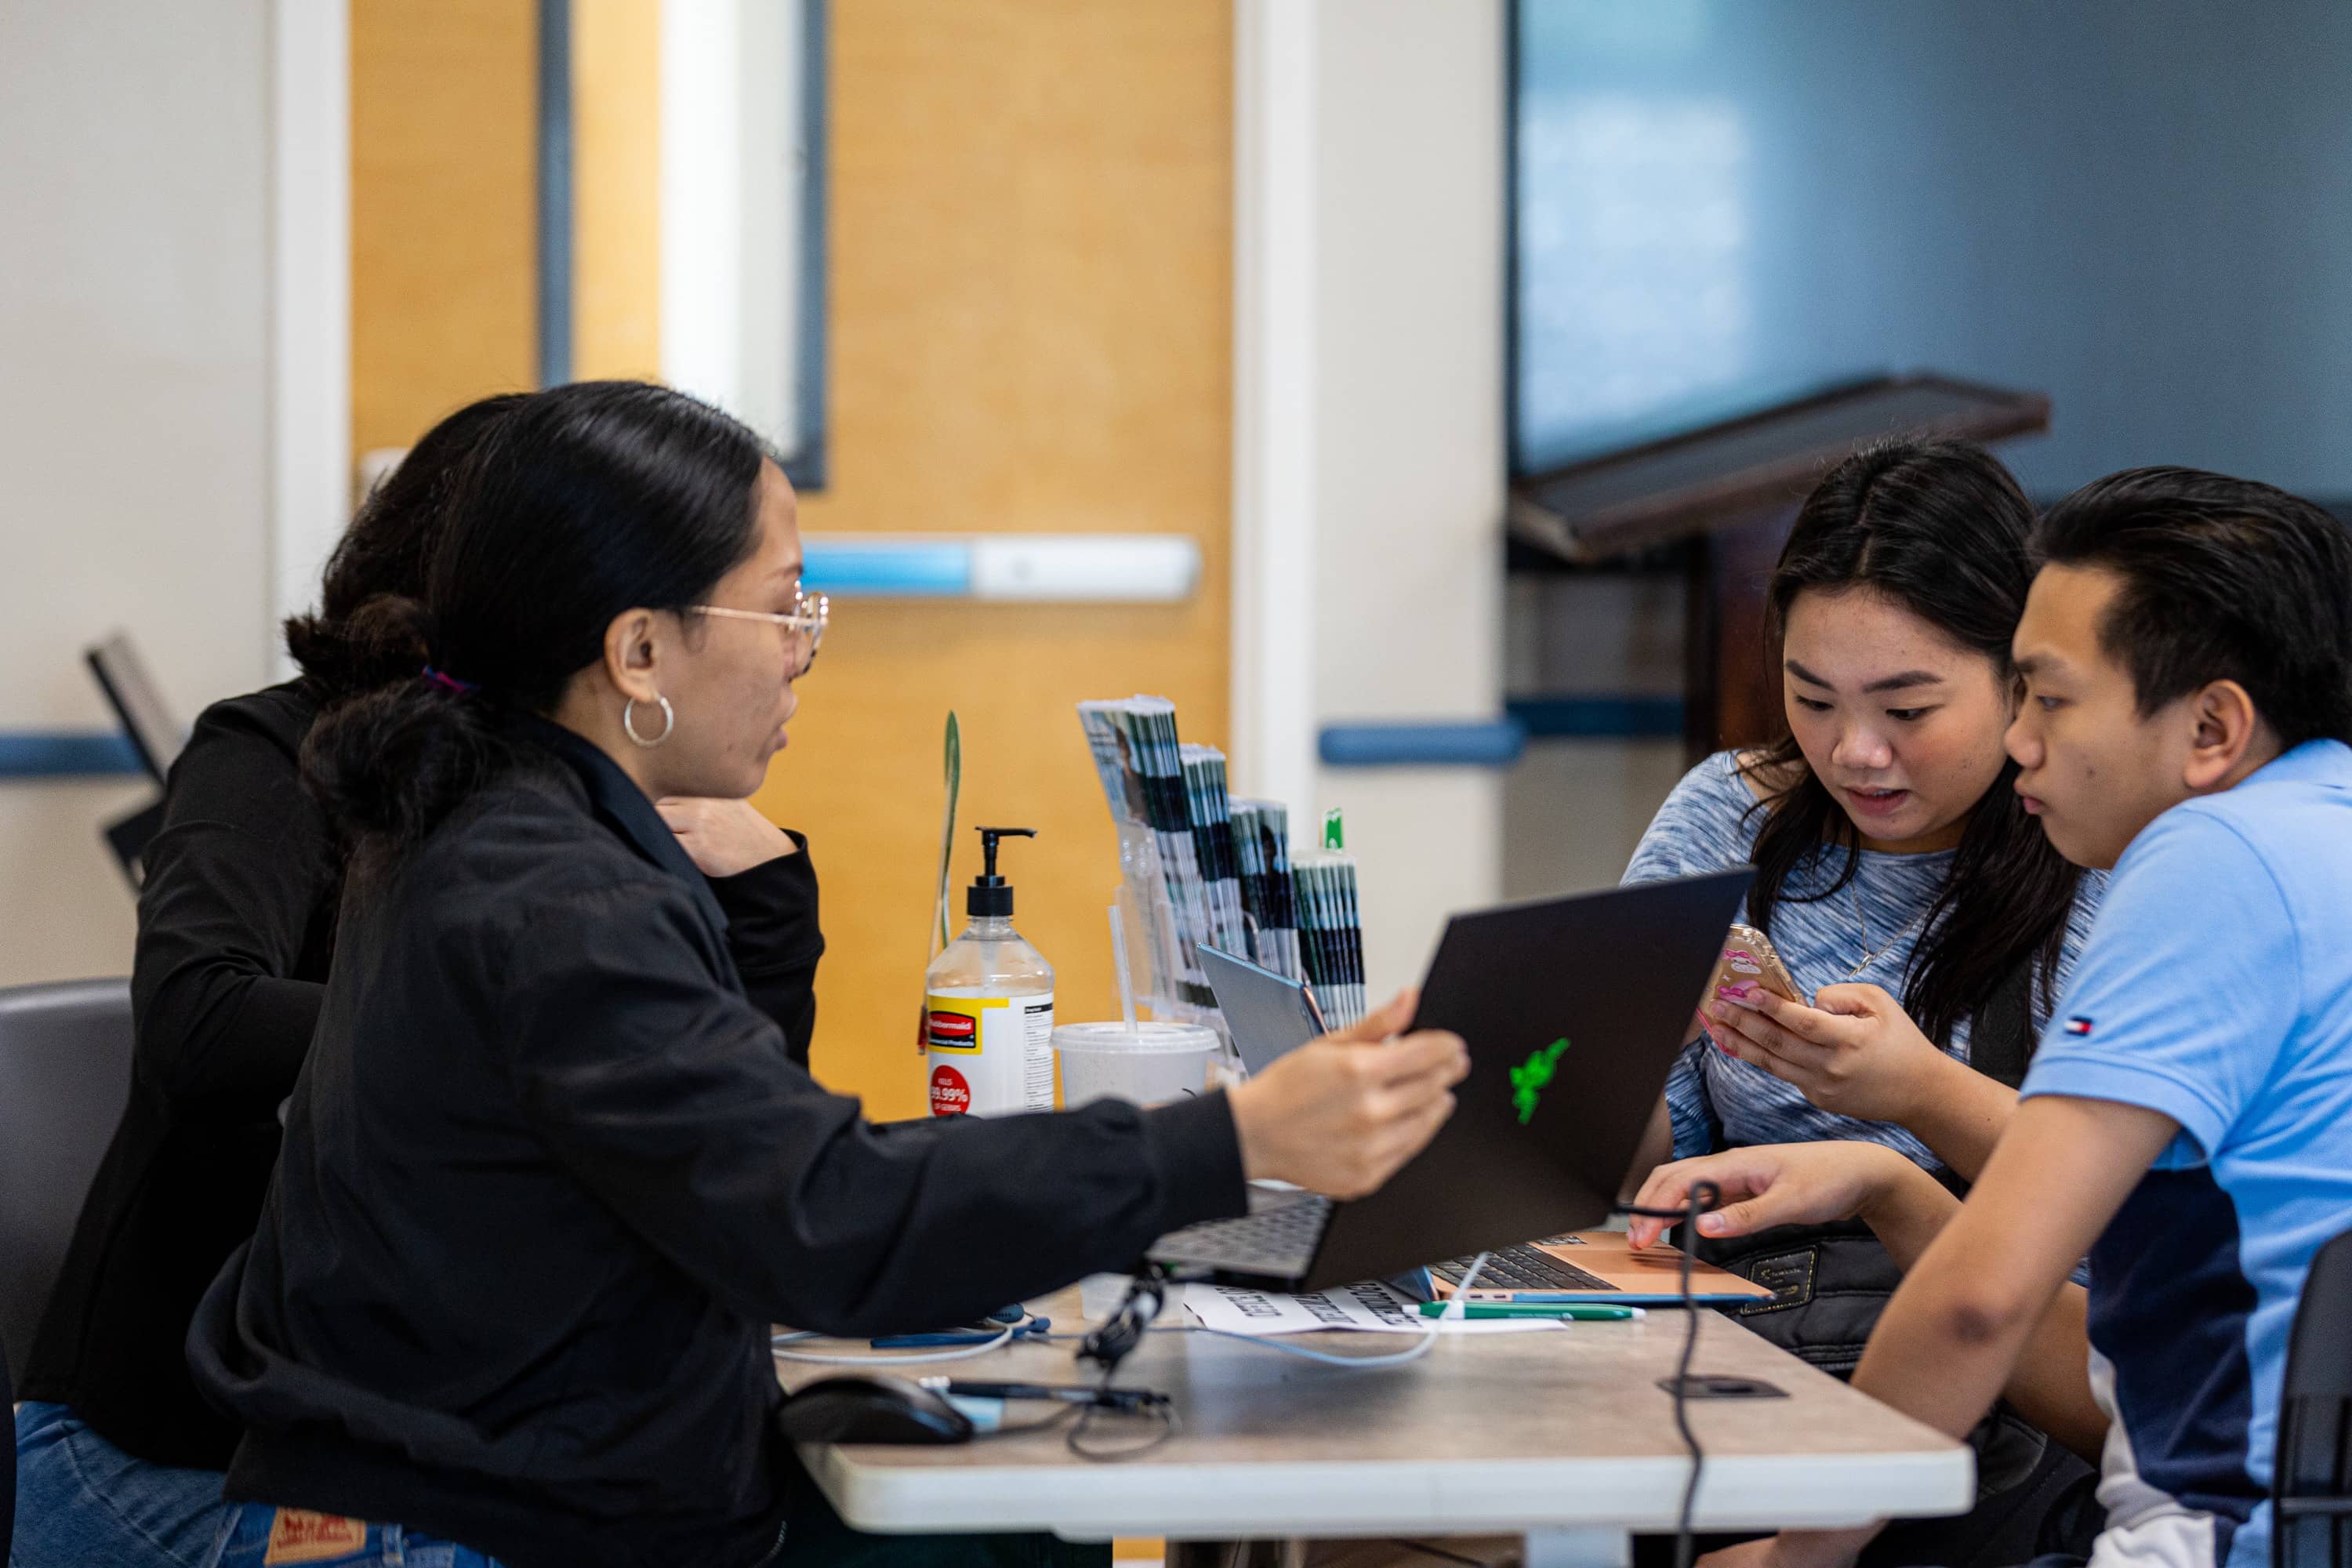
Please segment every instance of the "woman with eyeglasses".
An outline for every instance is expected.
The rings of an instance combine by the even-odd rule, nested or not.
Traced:
[[[478,452],[460,480],[421,616],[433,672],[327,714],[307,758],[313,783],[355,841],[334,970],[260,1226],[205,1298],[189,1347],[199,1384],[247,1427],[227,1482],[241,1509],[220,1561],[255,1563],[292,1542],[356,1563],[582,1564],[1024,1561],[1055,1551],[1039,1538],[867,1540],[834,1519],[777,1432],[772,1323],[854,1336],[938,1328],[1135,1261],[1167,1229],[1245,1212],[1245,1178],[1267,1175],[1343,1197],[1372,1190],[1435,1133],[1467,1061],[1458,1038],[1430,1033],[1370,1048],[1406,1016],[1404,998],[1349,1037],[1310,1044],[1241,1088],[1149,1110],[1110,1100],[1063,1114],[875,1125],[812,1081],[744,993],[724,940],[728,922],[655,805],[663,798],[748,796],[782,743],[824,616],[803,592],[793,490],[747,429],[693,400],[653,385],[605,382],[535,394]]]
[[[212,1551],[226,1513],[220,1487],[241,1429],[197,1394],[184,1349],[194,1308],[229,1255],[251,1235],[279,1147],[279,1114],[310,1045],[333,950],[342,875],[340,847],[299,776],[302,743],[322,709],[416,671],[425,653],[402,608],[421,595],[454,476],[485,434],[523,398],[503,394],[461,407],[426,432],[359,510],[326,568],[320,608],[284,627],[298,679],[214,704],[201,715],[166,786],[163,826],[146,854],[132,980],[135,1068],[129,1104],[90,1190],[22,1378],[15,1436],[24,1500],[13,1549],[15,1568],[89,1563],[195,1565]],[[804,1061],[814,1022],[813,978],[822,950],[814,878],[802,846],[742,801],[678,800],[659,806],[730,917],[729,947],[754,1004],[776,1020],[796,1058]]]

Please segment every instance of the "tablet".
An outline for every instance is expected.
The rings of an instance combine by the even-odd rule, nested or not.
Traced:
[[[1254,1076],[1289,1051],[1327,1032],[1307,984],[1203,945],[1196,950],[1243,1065]]]

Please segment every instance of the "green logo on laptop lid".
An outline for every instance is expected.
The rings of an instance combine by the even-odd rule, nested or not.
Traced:
[[[1508,1069],[1513,1090],[1513,1100],[1522,1126],[1529,1122],[1537,1108],[1541,1091],[1549,1085],[1555,1074],[1558,1060],[1571,1042],[1563,1037],[1531,1054],[1524,1064]]]

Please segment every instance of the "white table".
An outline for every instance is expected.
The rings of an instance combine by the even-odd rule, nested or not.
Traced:
[[[806,1445],[801,1458],[845,1521],[880,1533],[1046,1531],[1074,1540],[1158,1535],[1175,1542],[1525,1533],[1530,1568],[1605,1568],[1628,1562],[1630,1533],[1674,1531],[1690,1464],[1657,1379],[1672,1375],[1685,1331],[1681,1312],[1666,1310],[1636,1322],[1581,1323],[1543,1332],[1444,1337],[1423,1360],[1394,1370],[1348,1372],[1204,1333],[1154,1332],[1120,1369],[1118,1384],[1171,1392],[1182,1419],[1179,1436],[1142,1458],[1103,1464],[1074,1457],[1058,1430],[944,1447]],[[1703,1531],[1849,1526],[1885,1517],[1955,1515],[1974,1503],[1974,1464],[1969,1448],[1843,1385],[1712,1311],[1704,1311],[1694,1371],[1759,1377],[1787,1390],[1787,1399],[1690,1402],[1691,1421],[1706,1456],[1694,1520]],[[1017,1344],[976,1359],[906,1370],[972,1379],[1080,1382],[1071,1342]],[[1341,1353],[1373,1354],[1412,1344],[1404,1336],[1318,1333],[1293,1340]],[[1074,1289],[1037,1305],[1061,1329],[1081,1327]],[[793,1388],[839,1369],[778,1363],[782,1383]],[[1095,1428],[1106,1441],[1146,1428],[1123,1417]],[[852,1349],[818,1340],[793,1349]]]

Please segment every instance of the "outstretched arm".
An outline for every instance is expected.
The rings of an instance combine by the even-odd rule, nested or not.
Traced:
[[[1881,1145],[1848,1142],[1747,1148],[1672,1164],[1657,1172],[1636,1202],[1641,1207],[1680,1208],[1697,1182],[1713,1182],[1722,1194],[1722,1206],[1698,1219],[1703,1236],[1736,1237],[1785,1224],[1823,1223],[1857,1216],[1867,1223],[1899,1267],[1909,1272],[1963,1208],[1958,1200],[1909,1160]],[[2090,1394],[2086,1370],[2085,1292],[2070,1283],[2060,1289],[2038,1322],[2001,1394],[2034,1424],[2077,1453],[2096,1461],[2108,1423]],[[1654,1244],[1671,1222],[1637,1216],[1630,1228],[1635,1246]]]
[[[2022,1369],[2053,1352],[2039,1338],[2071,1272],[2179,1127],[2163,1113],[2118,1102],[2048,1094],[2023,1103],[1977,1185],[1891,1300],[1853,1381],[1854,1387],[1957,1438],[1969,1432]],[[1877,1531],[1873,1527],[1857,1531],[1787,1533],[1713,1556],[1715,1568],[1846,1568]]]

